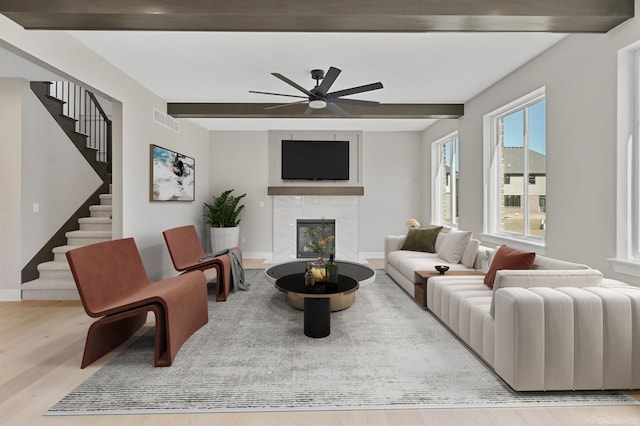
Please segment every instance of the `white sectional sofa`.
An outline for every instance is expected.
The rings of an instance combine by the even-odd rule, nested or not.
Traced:
[[[467,233],[468,237],[460,236],[456,230],[452,230],[447,233],[443,231],[438,234],[435,246],[436,253],[405,250],[401,250],[407,235],[390,235],[385,238],[385,271],[408,293],[414,297],[414,283],[419,281],[419,277],[415,277],[415,272],[421,270],[435,271],[434,266],[439,265],[448,265],[451,271],[459,271],[481,269],[483,260],[487,260],[493,249],[481,248],[480,241],[470,237],[470,233]],[[455,236],[459,238],[450,246],[454,249],[443,254],[442,249],[447,249],[445,242],[448,236]]]
[[[427,290],[427,308],[474,351],[513,389],[520,391],[640,389],[640,288],[615,280],[604,278],[600,272],[585,265],[558,260],[537,255],[531,270],[499,270],[496,274],[493,289],[484,284],[484,276],[437,276],[429,279]],[[398,250],[390,250],[387,255],[387,271],[399,285],[413,295],[406,284],[409,280],[413,289],[413,281],[407,275],[408,268],[429,269],[434,256],[427,256],[420,263],[410,254],[393,254]],[[475,267],[479,259],[485,255],[476,253]],[[494,250],[481,247],[476,251]],[[388,247],[395,247],[388,239]]]

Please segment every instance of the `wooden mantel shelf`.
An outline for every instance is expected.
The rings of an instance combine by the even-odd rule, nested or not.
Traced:
[[[303,195],[312,196],[360,196],[364,195],[364,186],[268,186],[268,195],[277,196],[299,196]]]

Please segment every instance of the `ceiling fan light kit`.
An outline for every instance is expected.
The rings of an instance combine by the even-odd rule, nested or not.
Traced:
[[[322,109],[326,107],[327,105],[327,103],[325,101],[317,99],[309,101],[309,102],[308,106],[313,109]]]
[[[284,107],[291,105],[303,103],[307,103],[308,107],[304,114],[308,115],[314,110],[318,110],[326,108],[341,117],[347,116],[348,112],[335,104],[340,103],[365,106],[378,106],[380,102],[346,98],[344,96],[362,93],[383,88],[382,82],[373,83],[333,92],[329,93],[329,90],[341,72],[339,68],[330,67],[326,74],[322,69],[315,69],[311,71],[311,77],[316,81],[316,85],[313,89],[308,90],[281,74],[277,73],[272,73],[272,75],[300,91],[307,96],[307,100],[283,104],[269,107],[269,109]],[[248,91],[251,93],[264,94],[290,97],[305,98],[304,96],[259,91]]]

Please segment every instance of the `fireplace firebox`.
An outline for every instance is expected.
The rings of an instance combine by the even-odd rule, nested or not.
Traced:
[[[335,237],[335,221],[334,219],[296,219],[296,246],[297,258],[315,258],[319,255],[312,248],[312,242],[308,232],[314,229],[319,229],[319,227],[324,226],[325,236],[333,235]],[[334,239],[326,247],[325,253],[335,252],[335,238]]]

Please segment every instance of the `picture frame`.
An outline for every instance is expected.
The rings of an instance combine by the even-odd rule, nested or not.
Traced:
[[[178,201],[193,202],[195,199],[195,159],[169,149],[151,143],[150,148],[151,161],[150,170],[150,201]]]

